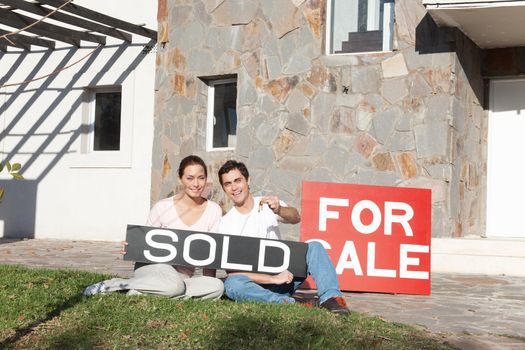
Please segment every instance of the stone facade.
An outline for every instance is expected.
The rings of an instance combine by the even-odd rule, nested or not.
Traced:
[[[482,234],[484,225],[486,156],[486,116],[483,107],[483,83],[480,50],[458,31],[438,29],[431,21],[420,1],[400,0],[395,2],[395,36],[393,52],[343,55],[324,55],[326,0],[159,0],[159,47],[157,56],[155,124],[155,135],[153,149],[152,202],[166,196],[176,183],[176,168],[180,159],[189,154],[201,155],[209,163],[211,196],[227,209],[228,203],[220,189],[216,172],[225,159],[235,158],[246,163],[252,174],[252,190],[257,193],[277,193],[289,204],[300,208],[302,180],[395,186],[432,188],[433,237],[454,237]],[[207,86],[201,78],[226,76],[236,74],[238,78],[237,115],[237,145],[235,151],[206,152]],[[299,227],[295,224],[282,233],[286,239],[297,239]]]

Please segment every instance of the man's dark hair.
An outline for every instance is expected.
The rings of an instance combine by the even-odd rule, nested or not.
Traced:
[[[247,168],[244,163],[233,160],[227,160],[221,167],[218,172],[218,175],[221,187],[223,183],[222,179],[222,175],[227,173],[235,169],[239,170],[240,173],[244,176],[247,181],[249,177],[249,173]]]

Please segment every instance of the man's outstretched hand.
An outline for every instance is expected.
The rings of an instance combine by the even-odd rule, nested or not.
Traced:
[[[283,223],[296,224],[300,222],[300,215],[296,208],[288,206],[282,206],[279,197],[275,196],[263,196],[260,201],[260,205],[267,204],[270,209],[275,214],[281,217]]]
[[[279,215],[281,207],[279,198],[276,196],[265,196],[261,198],[261,203],[263,204],[267,204],[270,209],[276,214]]]

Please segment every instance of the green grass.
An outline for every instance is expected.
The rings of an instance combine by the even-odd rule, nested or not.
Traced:
[[[345,318],[334,315],[324,310],[307,308],[297,305],[284,305],[249,303],[238,304],[227,300],[211,301],[176,300],[151,296],[128,296],[116,293],[83,298],[81,291],[87,285],[108,277],[98,274],[65,270],[30,269],[16,266],[0,265],[0,349],[219,349],[433,349],[452,349],[438,337],[406,325],[388,322],[379,318],[357,313]]]

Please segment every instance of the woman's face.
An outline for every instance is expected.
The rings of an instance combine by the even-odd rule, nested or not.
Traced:
[[[206,183],[207,179],[204,168],[200,165],[196,164],[192,164],[187,166],[184,170],[183,175],[179,180],[183,188],[183,193],[191,198],[196,198],[201,196],[205,188]]]

